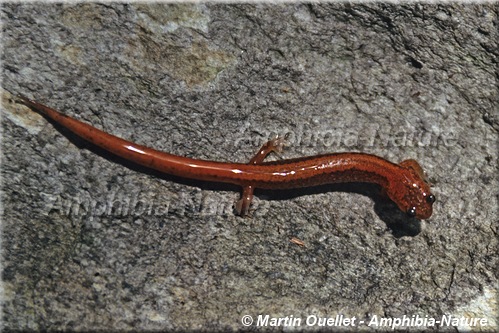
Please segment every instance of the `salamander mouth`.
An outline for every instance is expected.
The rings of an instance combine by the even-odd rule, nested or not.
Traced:
[[[432,214],[432,206],[430,205],[428,206],[424,205],[426,206],[421,206],[419,207],[413,206],[409,208],[406,212],[408,216],[409,217],[413,218],[422,219],[421,220],[430,218]]]

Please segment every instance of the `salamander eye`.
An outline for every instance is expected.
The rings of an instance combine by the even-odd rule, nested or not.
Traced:
[[[409,217],[415,217],[416,215],[416,207],[413,207],[409,208],[407,212],[406,212]]]
[[[434,203],[436,199],[434,195],[432,194],[430,194],[430,195],[426,197],[426,198],[427,203],[431,203],[430,204]]]

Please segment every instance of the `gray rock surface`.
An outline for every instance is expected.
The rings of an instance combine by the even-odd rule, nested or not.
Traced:
[[[301,318],[301,329],[320,329],[306,326],[307,317],[355,317],[365,324],[341,329],[391,331],[387,326],[368,325],[373,318],[429,317],[486,318],[486,325],[469,327],[461,323],[457,330],[497,330],[498,141],[498,4],[255,4],[80,4],[2,4],[3,39],[2,144],[2,249],[3,325],[4,329],[93,330],[242,330],[242,316],[250,314],[257,323],[258,315]],[[392,205],[379,197],[377,187],[360,184],[338,185],[295,191],[259,191],[251,218],[236,217],[231,209],[238,196],[236,187],[178,179],[148,171],[96,149],[11,100],[11,94],[23,94],[113,134],[164,151],[197,158],[244,162],[272,135],[289,133],[285,158],[339,151],[358,151],[376,154],[396,162],[415,157],[428,174],[438,200],[432,218],[420,223],[409,221]],[[456,331],[456,327],[442,325],[426,326],[431,331]],[[304,241],[305,247],[289,241],[294,238]],[[283,321],[277,330],[290,330]]]

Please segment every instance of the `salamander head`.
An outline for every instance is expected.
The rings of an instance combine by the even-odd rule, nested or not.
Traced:
[[[396,177],[397,180],[391,184],[387,194],[399,207],[402,211],[406,212],[409,217],[414,217],[418,219],[428,219],[432,214],[432,205],[435,201],[435,196],[430,191],[430,186],[420,165],[414,160],[405,160],[398,165],[402,167],[400,175]]]

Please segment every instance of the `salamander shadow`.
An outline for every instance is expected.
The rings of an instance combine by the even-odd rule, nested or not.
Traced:
[[[340,192],[361,194],[372,199],[374,203],[374,210],[380,219],[384,221],[387,227],[392,233],[394,237],[399,238],[405,236],[417,236],[421,231],[421,221],[417,219],[409,217],[403,212],[388,198],[382,195],[379,186],[374,184],[353,182],[351,183],[327,184],[318,186],[288,190],[264,190],[256,189],[255,195],[260,196],[266,200],[287,200],[302,196],[324,193],[331,193]],[[345,202],[345,205],[350,205],[350,202]]]
[[[386,224],[396,238],[407,236],[417,236],[421,231],[421,224],[419,220],[413,218],[409,218],[406,214],[400,211],[396,205],[387,198],[381,196],[378,185],[364,183],[346,183],[342,184],[330,184],[311,187],[286,190],[267,190],[257,189],[254,195],[270,200],[288,200],[293,198],[315,194],[333,192],[341,192],[356,193],[370,197],[375,203],[374,208],[375,212]],[[79,137],[62,126],[49,119],[48,120],[53,126],[70,141],[78,147],[83,149],[87,149],[96,154],[110,161],[121,165],[137,172],[145,174],[168,181],[212,191],[228,191],[241,192],[241,187],[236,185],[221,183],[201,181],[174,176],[162,173],[140,165],[117,156]]]

